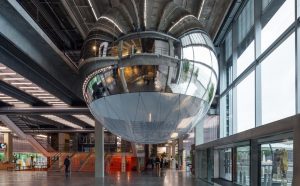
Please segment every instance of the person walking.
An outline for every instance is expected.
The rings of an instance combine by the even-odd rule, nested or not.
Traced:
[[[64,161],[65,170],[65,174],[67,178],[69,175],[70,169],[69,171],[70,163],[70,158],[71,157],[67,156]]]

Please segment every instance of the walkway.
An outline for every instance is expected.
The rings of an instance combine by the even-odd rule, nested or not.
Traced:
[[[0,171],[0,186],[38,186],[46,185],[49,186],[61,186],[65,185],[80,186],[82,185],[87,186],[93,185],[98,186],[102,185],[109,186],[124,186],[128,185],[133,186],[196,186],[210,186],[210,184],[197,180],[197,181],[193,178],[188,173],[181,171],[177,171],[167,170],[159,174],[149,171],[145,173],[139,173],[141,174],[135,172],[131,173],[116,173],[111,175],[107,175],[104,179],[95,179],[93,174],[89,173],[73,173],[69,178],[65,178],[65,176],[60,173],[56,172],[41,172],[19,171]]]

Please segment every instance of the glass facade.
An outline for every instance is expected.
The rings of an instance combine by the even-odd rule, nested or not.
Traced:
[[[292,185],[293,171],[293,141],[291,140],[287,140],[282,142],[262,144],[261,147],[261,185],[267,185],[290,186]]]
[[[262,123],[264,124],[290,116],[295,114],[295,49],[295,37],[294,32],[277,48],[268,56],[264,60],[261,64],[261,82],[262,104]]]
[[[247,186],[251,185],[250,184],[250,147],[248,146],[244,146],[240,147],[237,147],[236,154],[237,161],[236,164],[237,169],[236,174],[237,180],[236,178],[236,183],[240,185]]]
[[[300,103],[299,81],[300,75],[299,46],[300,25],[298,20],[300,9],[300,0],[247,0],[243,2],[226,31],[219,44],[220,48],[220,92],[220,122],[219,139],[258,127],[263,127],[265,131],[268,126],[280,125],[281,120],[299,113]],[[219,169],[215,174],[216,178],[221,178],[235,183],[239,185],[253,185],[257,181],[259,186],[280,185],[284,186],[293,185],[293,156],[294,150],[293,146],[295,133],[285,129],[278,134],[269,132],[267,141],[263,136],[256,135],[254,130],[239,134],[226,139],[232,139],[237,140],[228,144],[220,143],[223,139],[197,147],[209,148],[211,143],[218,153],[214,158],[218,160],[218,165],[215,164],[214,169]],[[258,179],[254,180],[249,169],[257,171]],[[288,138],[280,134],[285,132],[289,134]],[[252,135],[246,137],[242,134]],[[238,142],[240,138],[244,140]]]
[[[237,114],[236,112],[237,120],[237,127],[236,132],[241,132],[255,127],[255,75],[253,71],[249,76],[245,77],[247,78],[241,82],[237,87]]]
[[[219,155],[220,160],[219,165],[220,165],[219,169],[220,173],[220,177],[229,181],[232,181],[232,150],[231,148],[228,148],[220,150]]]
[[[295,21],[295,1],[293,0],[285,0],[284,2],[277,11],[261,30],[261,48],[262,52],[266,50],[286,29]]]
[[[223,63],[221,71],[220,82],[222,88],[220,94],[220,137],[224,137],[246,130],[291,116],[296,114],[296,76],[296,56],[297,56],[295,43],[297,39],[295,32],[296,23],[295,14],[295,0],[275,1],[269,0],[257,1],[263,4],[254,6],[254,0],[247,0],[241,7],[242,11],[238,11],[237,20],[233,20],[220,46],[224,47],[220,63]],[[254,10],[261,19],[254,19]],[[257,11],[258,7],[262,10]],[[261,25],[256,27],[253,25]]]

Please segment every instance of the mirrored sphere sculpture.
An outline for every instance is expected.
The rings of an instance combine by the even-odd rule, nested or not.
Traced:
[[[177,37],[164,33],[147,31],[123,35],[114,40],[110,40],[102,36],[96,37],[95,32],[88,37],[84,47],[80,69],[84,79],[83,88],[83,95],[94,117],[106,128],[113,133],[129,141],[145,144],[163,143],[170,139],[179,137],[190,131],[206,114],[214,97],[217,88],[218,72],[218,63],[212,42],[206,33],[199,29],[195,29],[184,33]]]

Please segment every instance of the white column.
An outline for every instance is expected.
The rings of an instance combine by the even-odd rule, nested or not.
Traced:
[[[103,126],[99,123],[96,123],[95,126],[95,177],[98,178],[103,178],[104,176],[104,130]]]

